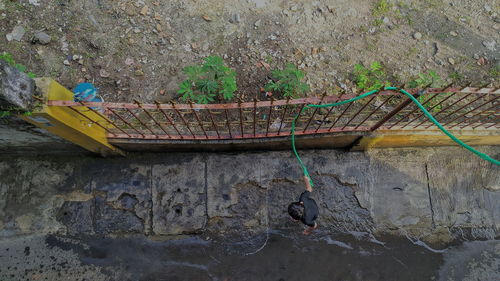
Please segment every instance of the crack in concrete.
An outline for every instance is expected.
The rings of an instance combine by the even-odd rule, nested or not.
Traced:
[[[150,235],[154,235],[153,222],[153,208],[154,210],[153,201],[153,165],[150,165],[149,176],[149,180],[150,194],[149,199],[150,197],[150,206],[149,219],[150,217],[149,226],[149,233]],[[144,227],[146,228],[147,226],[145,225]]]
[[[427,182],[427,186],[429,202],[430,206],[431,213],[432,227],[435,228],[436,228],[436,226],[434,216],[435,216],[433,207],[431,194],[429,176],[428,169],[428,165],[426,162],[425,166],[425,170]]]
[[[205,210],[206,220],[205,225],[201,228],[204,229],[208,226],[210,217],[209,219],[208,204],[208,160],[209,159],[205,158],[204,165],[204,182],[205,200]]]

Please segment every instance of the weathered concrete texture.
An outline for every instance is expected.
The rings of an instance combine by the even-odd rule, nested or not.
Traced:
[[[43,129],[37,127],[13,116],[10,116],[0,119],[0,153],[3,155],[12,155],[41,154],[55,154],[70,153],[73,155],[89,154],[91,153],[80,147],[54,135]]]
[[[75,158],[55,157],[48,159],[41,157],[0,159],[0,235],[4,237],[23,234],[42,233],[123,235],[128,234],[168,235],[191,234],[221,235],[247,237],[273,229],[292,229],[299,232],[300,227],[287,219],[286,206],[296,200],[304,188],[300,170],[292,154],[285,152],[263,152],[234,154],[203,154],[183,153],[131,155],[127,158],[105,159],[87,157]],[[397,149],[371,150],[366,153],[351,153],[329,150],[300,152],[316,184],[313,196],[320,207],[319,224],[324,231],[359,231],[417,236],[428,241],[448,241],[454,238],[491,238],[500,236],[500,169],[458,148],[434,149]],[[497,158],[500,151],[498,147],[480,147],[481,150]]]
[[[11,108],[16,108],[20,110],[30,110],[33,103],[33,96],[35,92],[35,82],[24,73],[9,65],[4,61],[0,59],[0,108],[6,109]]]

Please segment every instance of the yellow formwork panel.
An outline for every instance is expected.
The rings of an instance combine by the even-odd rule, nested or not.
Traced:
[[[123,155],[124,153],[109,143],[106,136],[106,131],[101,127],[93,123],[76,112],[67,107],[53,106],[48,106],[45,101],[42,108],[33,111],[31,116],[18,116],[25,120],[56,135],[82,147],[90,151],[104,155]],[[36,80],[37,88],[42,92],[44,101],[53,100],[60,100],[73,101],[73,93],[65,88],[53,79],[47,78],[40,78]],[[109,124],[102,117],[85,107],[74,107],[83,114],[104,127],[109,128],[113,126]]]

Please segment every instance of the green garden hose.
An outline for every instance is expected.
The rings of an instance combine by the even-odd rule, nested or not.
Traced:
[[[500,161],[493,158],[488,155],[477,150],[466,144],[448,131],[428,112],[425,108],[414,96],[403,89],[399,89],[395,87],[385,87],[384,90],[391,90],[398,91],[409,97],[419,108],[441,131],[458,144],[463,147],[479,156],[479,157],[496,165],[500,166]],[[298,118],[306,108],[319,108],[332,107],[341,105],[359,100],[379,92],[379,90],[372,90],[354,98],[335,103],[329,104],[318,105],[312,104],[305,105],[299,113],[297,114],[292,122],[291,134],[292,136],[292,148],[295,155],[300,165],[303,170],[304,175],[308,177],[312,187],[313,183],[311,178],[306,167],[300,157],[296,149],[295,142],[295,125]]]

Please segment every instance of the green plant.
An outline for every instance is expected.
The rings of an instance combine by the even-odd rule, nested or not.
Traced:
[[[265,85],[265,91],[277,91],[283,93],[283,97],[289,97],[294,98],[306,92],[310,89],[309,85],[301,81],[305,78],[305,73],[297,68],[294,64],[288,63],[283,70],[279,69],[273,70],[271,75],[272,81]]]
[[[377,17],[380,17],[386,14],[392,9],[393,5],[394,4],[386,0],[379,0],[376,4],[372,11],[372,14]]]
[[[27,68],[27,67],[23,65],[18,63],[13,59],[12,54],[11,54],[7,52],[4,52],[0,54],[0,60],[4,60],[6,62],[10,65],[16,68],[20,71],[22,72],[26,72]],[[25,73],[31,78],[36,78],[36,74],[30,72]]]
[[[197,103],[206,104],[213,101],[216,96],[221,94],[224,99],[229,100],[234,97],[234,93],[237,89],[236,80],[236,75],[235,71],[224,65],[224,62],[222,58],[217,56],[209,56],[204,59],[204,63],[201,65],[188,66],[183,69],[188,78],[179,85],[178,93],[182,95],[182,99],[185,100],[191,99]]]
[[[437,87],[441,85],[442,84],[442,80],[440,76],[433,70],[430,70],[424,73],[419,73],[415,79],[410,81],[408,85],[409,85],[410,88],[421,88],[433,86],[431,87]]]
[[[354,67],[355,71],[354,70],[355,77],[354,81],[356,82],[356,86],[360,89],[369,91],[379,89],[385,86],[386,87],[390,86],[390,82],[387,80],[387,76],[384,70],[383,66],[380,62],[374,61],[376,62],[372,62],[368,68],[360,64],[356,64]]]

